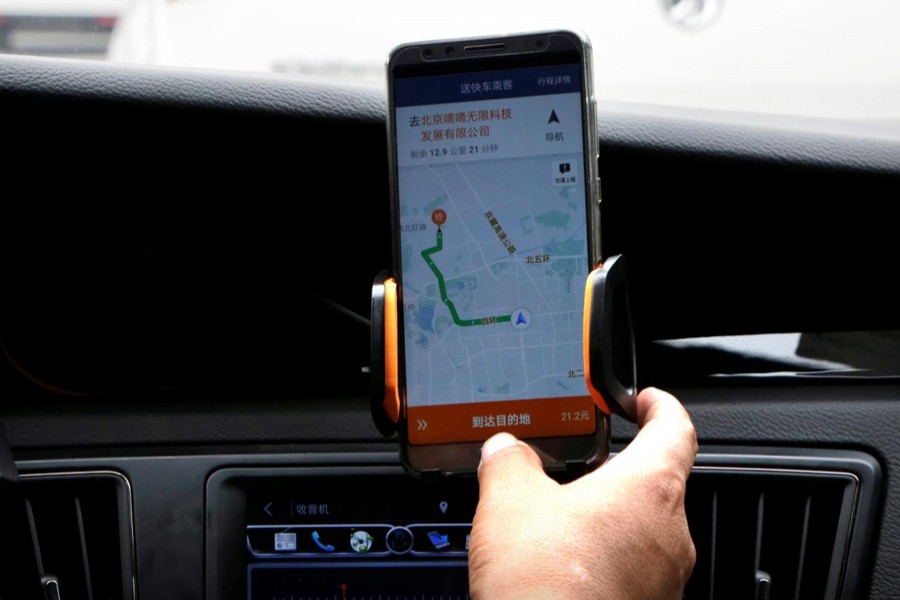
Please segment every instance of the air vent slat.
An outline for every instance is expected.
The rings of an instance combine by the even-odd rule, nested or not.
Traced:
[[[0,489],[0,526],[3,533],[0,542],[9,548],[11,544],[17,550],[4,552],[3,571],[0,575],[0,600],[37,600],[41,598],[40,585],[40,578],[35,562],[35,554],[31,550],[32,546],[29,519],[25,502],[19,490],[19,486],[5,486]]]
[[[776,481],[766,483],[765,497],[766,501],[763,520],[760,569],[770,575],[771,597],[786,600],[793,600],[799,565],[798,557],[802,541],[803,518],[806,495],[800,488],[778,486]]]
[[[85,531],[81,502],[79,496],[74,496],[77,524],[79,536],[79,541],[81,549],[81,558],[83,571],[86,584],[86,595],[88,600],[93,600],[93,596],[90,569],[90,559],[87,551]]]
[[[725,485],[719,486],[717,492],[718,501],[717,520],[717,537],[715,561],[716,567],[716,577],[713,589],[713,598],[737,600],[755,600],[755,550],[757,534],[756,518],[758,503],[758,493],[741,478],[733,478]]]
[[[50,575],[56,578],[61,595],[70,600],[86,600],[86,584],[82,567],[81,548],[77,519],[75,501],[71,488],[59,481],[40,481],[33,484],[35,489],[29,493],[34,511],[37,534],[43,562],[42,575]]]
[[[843,488],[846,482],[820,482],[813,494],[810,503],[808,541],[801,573],[803,581],[800,596],[800,600],[815,600],[834,596],[834,591],[828,589],[828,579],[834,556],[843,499]]]
[[[714,492],[712,496],[712,507],[711,530],[710,541],[711,539],[710,566],[710,579],[708,587],[708,592],[710,600],[714,599],[715,571],[716,541],[717,532],[716,525],[718,517],[717,494]]]
[[[756,526],[757,524],[756,539],[754,561],[755,580],[757,583],[755,587],[758,591],[759,587],[761,556],[765,518],[765,492],[761,492],[758,497],[757,505]],[[756,595],[758,598],[759,594],[757,591]]]
[[[133,566],[134,556],[129,493],[126,479],[120,475],[110,472],[88,472],[32,475],[24,474],[15,486],[15,494],[5,494],[0,499],[1,516],[19,513],[20,517],[10,520],[9,536],[3,535],[0,542],[18,550],[7,554],[18,555],[16,569],[8,571],[4,562],[0,580],[0,599],[29,600],[45,599],[57,595],[68,600],[129,600],[134,598]],[[28,556],[33,565],[23,565],[22,555]]]
[[[809,519],[811,503],[811,496],[807,496],[805,500],[800,549],[798,560],[798,565],[805,564],[805,555],[809,529]],[[802,587],[802,570],[798,569],[798,574],[796,580],[794,599],[799,600]]]
[[[36,527],[33,505],[29,498],[25,498],[24,502],[27,516],[27,520],[30,536],[31,548],[33,549],[37,573],[40,578],[45,573],[44,568],[42,554]]]

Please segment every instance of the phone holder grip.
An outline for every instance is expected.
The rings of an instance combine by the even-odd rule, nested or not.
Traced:
[[[378,274],[373,282],[371,308],[371,363],[370,367],[371,389],[371,411],[375,425],[381,434],[388,438],[396,433],[400,410],[398,382],[398,351],[397,338],[398,334],[396,282],[390,273],[384,271]]]
[[[599,409],[607,415],[614,413],[631,421],[636,422],[636,368],[635,345],[627,280],[625,256],[617,255],[609,258],[589,274],[586,282],[584,316],[584,354],[585,376],[589,391]]]

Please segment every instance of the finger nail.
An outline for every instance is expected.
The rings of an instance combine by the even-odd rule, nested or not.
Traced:
[[[505,432],[494,435],[485,442],[481,450],[481,460],[484,461],[500,450],[516,445],[519,441],[511,434]]]

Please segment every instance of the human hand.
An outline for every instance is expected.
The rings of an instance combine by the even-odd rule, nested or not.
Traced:
[[[496,434],[485,443],[478,472],[480,493],[469,546],[470,594],[473,600],[586,599],[644,600],[680,598],[695,563],[696,553],[689,533],[684,507],[685,487],[697,450],[696,432],[686,411],[673,395],[648,387],[637,396],[638,434],[624,450],[596,470],[563,486],[545,474],[539,457],[531,447],[507,433]]]

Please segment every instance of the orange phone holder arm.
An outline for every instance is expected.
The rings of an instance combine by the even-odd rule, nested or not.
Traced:
[[[400,414],[400,404],[398,384],[398,351],[397,288],[393,276],[386,272],[381,272],[375,279],[372,290],[371,318],[372,340],[370,373],[371,379],[371,408],[373,419],[378,429],[384,436],[389,437],[396,432]]]
[[[617,255],[607,259],[589,274],[586,282],[583,324],[584,338],[583,350],[585,374],[588,389],[599,410],[608,415],[614,413],[631,421],[636,421],[636,371],[635,344],[624,255]]]

